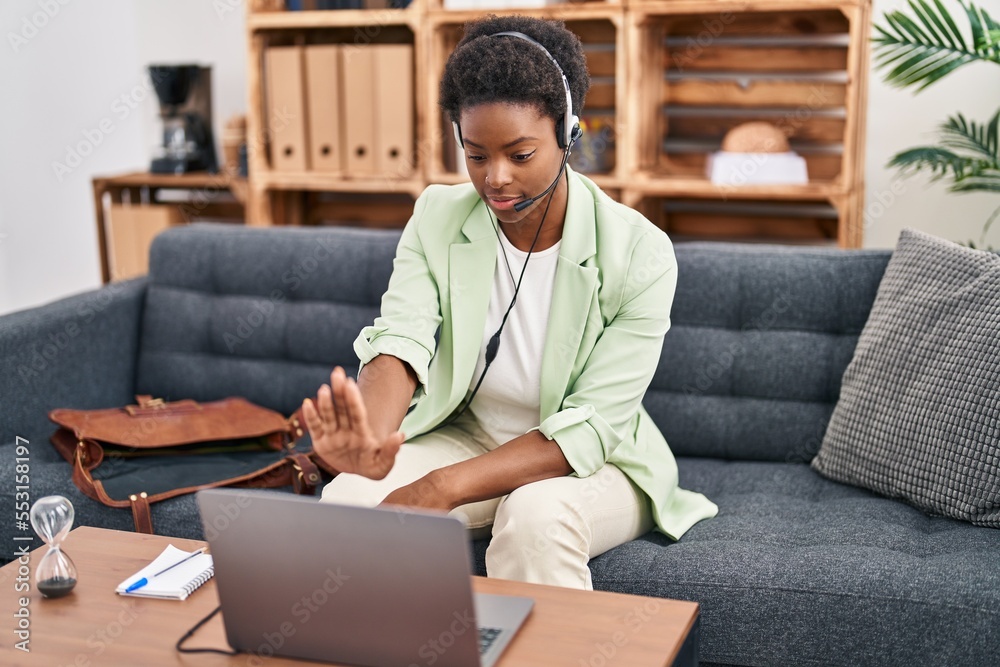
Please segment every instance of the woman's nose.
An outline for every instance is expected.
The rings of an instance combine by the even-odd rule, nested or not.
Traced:
[[[493,161],[487,172],[486,179],[486,185],[496,190],[500,190],[511,182],[511,173],[509,169],[505,168],[501,161]]]

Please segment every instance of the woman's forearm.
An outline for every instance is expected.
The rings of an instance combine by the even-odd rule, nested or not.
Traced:
[[[536,430],[508,442],[494,450],[465,461],[445,467],[431,473],[433,483],[447,499],[447,505],[452,508],[472,502],[500,497],[524,485],[541,480],[568,475],[573,471],[559,446],[554,440],[550,440]]]
[[[380,441],[390,434],[398,430],[410,404],[418,383],[416,375],[410,366],[396,357],[381,353],[362,368],[357,384],[367,411],[369,424],[375,437]]]

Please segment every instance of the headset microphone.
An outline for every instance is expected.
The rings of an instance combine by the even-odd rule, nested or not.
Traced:
[[[540,194],[517,203],[513,207],[516,212],[520,212],[532,205],[536,201],[548,195],[557,185],[565,169],[569,152],[568,147],[562,160],[560,169],[552,183]]]
[[[532,205],[536,201],[546,196],[555,188],[564,172],[566,167],[573,144],[579,139],[582,134],[582,130],[577,125],[572,133],[568,144],[565,149],[559,172],[551,184],[541,193],[516,204],[513,207],[516,212],[520,212]]]

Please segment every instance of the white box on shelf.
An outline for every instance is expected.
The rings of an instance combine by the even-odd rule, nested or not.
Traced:
[[[718,151],[709,155],[706,164],[706,175],[713,184],[734,186],[749,185],[808,184],[807,164],[804,158],[794,152],[774,153],[742,153]]]

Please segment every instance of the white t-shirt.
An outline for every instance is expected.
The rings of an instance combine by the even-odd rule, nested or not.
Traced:
[[[469,409],[486,432],[501,445],[540,425],[540,377],[542,360],[560,244],[560,240],[552,247],[532,253],[517,296],[517,302],[509,315],[501,337],[498,353]],[[514,247],[502,232],[488,311],[479,357],[470,387],[471,392],[484,369],[486,346],[498,328],[514,294],[514,287],[529,253]],[[503,254],[510,263],[509,270]]]

